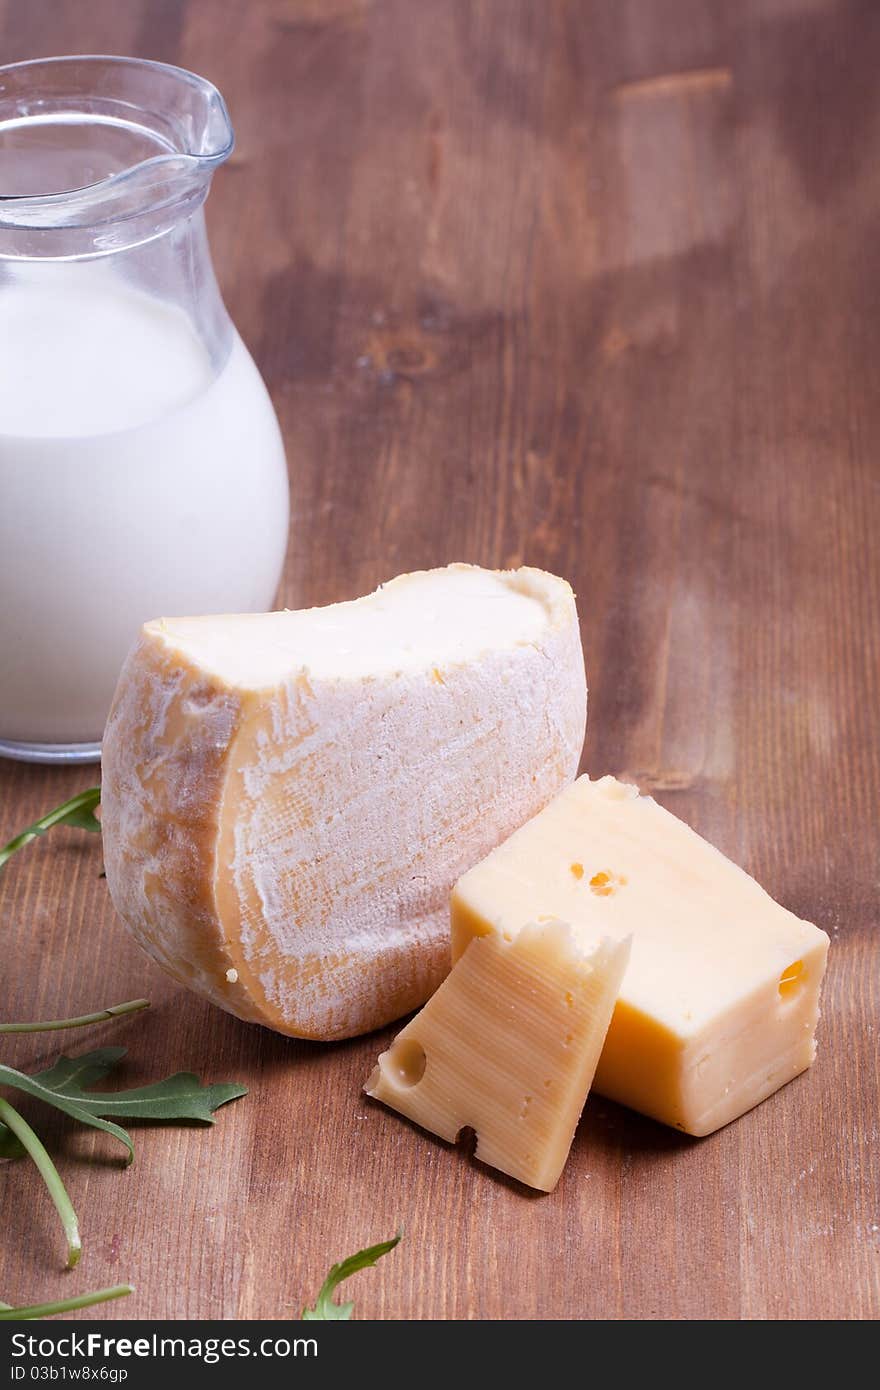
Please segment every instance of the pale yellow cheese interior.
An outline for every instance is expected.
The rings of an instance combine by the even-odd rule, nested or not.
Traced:
[[[502,573],[459,564],[439,571],[421,571],[387,583],[368,596],[319,608],[252,614],[165,618],[146,626],[166,647],[184,655],[194,666],[231,686],[252,690],[269,687],[305,669],[312,679],[375,679],[473,660],[487,650],[539,641],[547,626],[547,607],[543,594],[526,578],[533,571]]]
[[[829,942],[825,933],[775,903],[753,879],[656,802],[608,776],[594,782],[583,776],[459,881],[452,893],[453,960],[459,957],[474,937],[493,931],[515,937],[523,920],[559,917],[574,923],[585,939],[633,937],[632,953],[594,1083],[599,1092],[692,1134],[705,1134],[737,1117],[810,1065],[814,1057],[819,991]]]
[[[527,924],[511,942],[498,934],[474,940],[435,994],[382,1055],[365,1088],[368,1093],[447,1141],[455,1141],[464,1127],[476,1131],[476,1158],[532,1187],[550,1192],[559,1179],[591,1084],[629,954],[629,943],[604,939],[588,949],[566,923]]]

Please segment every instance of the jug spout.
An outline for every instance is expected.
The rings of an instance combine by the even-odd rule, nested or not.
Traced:
[[[223,98],[211,82],[180,68],[150,61],[118,57],[76,56],[29,61],[0,67],[0,256],[57,257],[104,254],[140,244],[160,234],[204,201],[213,172],[233,151],[233,131]]]

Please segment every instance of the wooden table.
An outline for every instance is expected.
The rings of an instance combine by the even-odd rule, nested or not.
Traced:
[[[833,936],[817,1066],[747,1117],[705,1141],[693,1141],[593,1097],[555,1194],[536,1199],[364,1099],[359,1088],[391,1031],[337,1046],[301,1045],[241,1023],[185,994],[142,957],[113,917],[93,838],[60,830],[12,860],[2,879],[3,1017],[55,1016],[147,993],[151,1013],[66,1040],[75,1050],[115,1040],[131,1047],[130,1082],[184,1068],[249,1084],[250,1097],[221,1112],[216,1129],[140,1128],[135,1168],[122,1172],[110,1140],[44,1124],[81,1215],[86,1254],[76,1272],[63,1275],[57,1222],[34,1174],[24,1163],[3,1168],[0,1297],[24,1302],[130,1279],[138,1293],[105,1316],[287,1318],[315,1291],[331,1261],[404,1228],[400,1249],[349,1286],[358,1316],[377,1318],[864,1318],[878,1315],[877,919],[880,498],[880,88],[880,6],[841,0],[590,0],[249,0],[0,0],[1,60],[68,51],[125,51],[197,68],[224,90],[238,131],[237,151],[213,190],[208,216],[219,277],[232,313],[266,376],[286,433],[293,489],[293,527],[282,602],[297,607],[357,596],[397,572],[461,559],[492,566],[540,565],[571,578],[578,592],[592,696],[584,767],[629,774],[755,874],[774,896]],[[9,764],[0,766],[0,840],[96,776]],[[55,1055],[51,1038],[3,1047],[23,1065]]]

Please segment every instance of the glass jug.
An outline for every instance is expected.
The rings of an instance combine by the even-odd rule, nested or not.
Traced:
[[[112,57],[71,57],[0,66],[0,754],[33,761],[87,761],[99,757],[102,731],[122,662],[144,621],[164,615],[267,610],[272,605],[284,562],[289,516],[287,470],[279,426],[263,381],[227,314],[214,277],[202,210],[213,174],[232,151],[233,133],[222,98],[210,82],[166,64]]]

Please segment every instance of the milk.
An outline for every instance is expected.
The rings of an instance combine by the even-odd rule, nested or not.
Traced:
[[[143,621],[157,616],[270,609],[283,566],[288,524],[288,488],[282,439],[267,391],[241,339],[233,332],[230,355],[217,372],[184,312],[130,287],[98,262],[93,266],[41,265],[38,279],[0,285],[0,739],[68,744],[99,741],[121,664]]]

